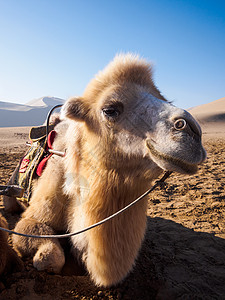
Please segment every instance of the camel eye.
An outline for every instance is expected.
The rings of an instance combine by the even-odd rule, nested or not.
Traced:
[[[102,110],[104,115],[107,117],[111,118],[115,118],[118,117],[120,113],[118,109],[117,111],[117,109],[112,107],[107,107],[109,108],[105,108]]]

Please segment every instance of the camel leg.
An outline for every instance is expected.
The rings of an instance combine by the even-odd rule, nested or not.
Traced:
[[[60,272],[65,263],[65,258],[63,250],[59,243],[58,239],[47,239],[29,238],[16,235],[13,235],[13,245],[15,250],[23,256],[33,255],[33,266],[39,270],[45,270],[49,272],[58,273]],[[17,224],[14,231],[21,232],[26,234],[41,235],[47,235],[55,233],[52,228],[45,224],[41,223],[34,219],[28,218],[22,218]]]

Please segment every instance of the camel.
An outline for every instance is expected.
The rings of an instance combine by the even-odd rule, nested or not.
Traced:
[[[21,260],[17,255],[13,249],[9,246],[8,241],[8,233],[4,232],[5,231],[0,231],[0,245],[1,243],[0,252],[0,275],[3,275],[1,274],[11,271],[12,269],[21,270],[23,265]],[[2,227],[8,229],[8,224],[5,218],[0,214],[0,227]]]
[[[34,187],[29,207],[25,211],[15,228],[16,231],[31,234],[53,234],[59,232],[75,232],[95,223],[114,213],[128,204],[147,190],[155,179],[165,170],[176,171],[185,174],[193,174],[198,170],[198,165],[205,160],[206,154],[201,142],[201,130],[198,124],[188,112],[176,107],[165,99],[153,82],[151,64],[139,57],[128,53],[117,55],[112,62],[89,83],[81,97],[74,97],[67,100],[61,109],[61,121],[55,128],[57,135],[53,145],[55,150],[66,151],[65,157],[52,156],[49,160],[46,168]],[[133,267],[143,240],[146,228],[146,219],[147,199],[141,201],[124,213],[104,224],[81,234],[72,237],[71,241],[74,255],[81,258],[94,283],[99,286],[110,286],[118,284],[129,274]],[[64,253],[58,239],[34,239],[17,236],[13,236],[13,246],[22,256],[33,255],[33,265],[39,270],[45,270],[56,273],[60,272],[65,262]]]

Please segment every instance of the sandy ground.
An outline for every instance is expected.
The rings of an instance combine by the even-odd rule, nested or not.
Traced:
[[[67,266],[61,275],[54,275],[36,271],[33,267],[30,259],[24,260],[24,271],[2,276],[0,287],[0,299],[114,299],[225,299],[225,165],[225,137],[223,126],[211,131],[203,127],[204,137],[204,144],[208,154],[208,159],[200,168],[196,175],[188,176],[173,174],[162,187],[154,192],[149,198],[148,215],[148,225],[145,239],[134,269],[124,282],[115,288],[105,289],[95,287],[87,275],[77,263],[68,259]],[[6,183],[25,149],[25,142],[28,138],[28,128],[0,128],[0,172],[1,184]],[[11,229],[20,216],[5,214],[1,200],[0,205],[0,212],[8,219]],[[77,272],[72,271],[74,266]]]

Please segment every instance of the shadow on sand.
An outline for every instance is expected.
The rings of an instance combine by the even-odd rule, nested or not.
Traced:
[[[208,233],[196,232],[172,221],[160,218],[152,218],[148,217],[146,235],[135,266],[133,270],[130,274],[119,286],[108,289],[102,289],[105,299],[125,299],[129,300],[160,299],[224,299],[225,295],[225,240],[214,236]],[[37,295],[45,298],[42,299],[65,299],[74,299],[71,295],[65,294],[66,291],[75,291],[78,298],[82,296],[85,299],[98,299],[99,292],[100,288],[94,286],[89,277],[81,270],[77,273],[78,270],[72,262],[69,254],[69,261],[68,265],[77,272],[67,271],[61,276],[36,271],[32,267],[28,265],[29,273],[25,270],[20,274],[12,274],[6,281],[7,290],[0,294],[0,299],[6,299],[18,294],[18,285],[23,292],[21,295],[28,295],[33,297]],[[110,295],[111,298],[107,298],[106,295]],[[30,287],[27,286],[29,281]]]
[[[196,232],[172,221],[160,218],[152,218],[148,217],[146,236],[135,267],[133,271],[124,283],[128,284],[128,288],[132,288],[134,299],[220,299],[224,299],[225,295],[225,240],[208,233]],[[141,290],[141,298],[139,298]]]

